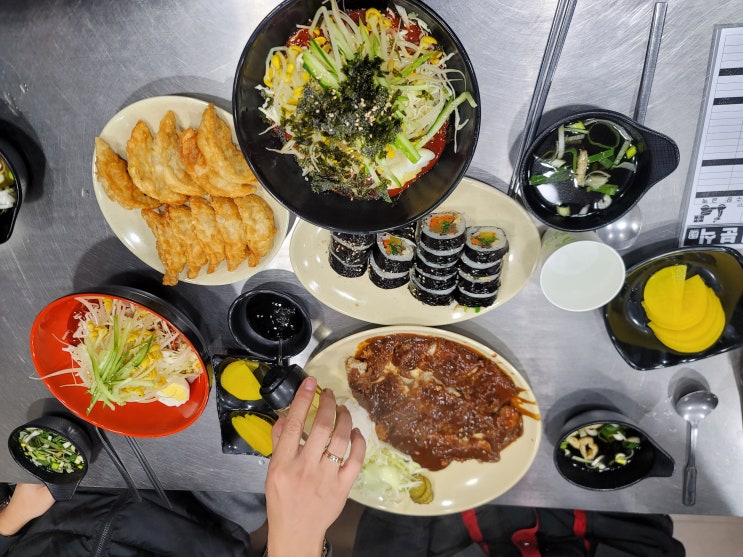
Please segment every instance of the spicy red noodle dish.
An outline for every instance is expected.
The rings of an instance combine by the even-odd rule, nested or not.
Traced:
[[[474,97],[466,91],[456,95],[452,82],[462,77],[458,70],[448,69],[446,63],[451,55],[441,49],[424,21],[400,7],[380,12],[376,8],[342,11],[335,0],[331,0],[317,11],[310,22],[299,26],[284,44],[271,49],[267,55],[263,84],[258,87],[264,99],[261,111],[282,141],[280,153],[293,156],[315,192],[331,191],[355,199],[391,201],[434,165],[443,151],[447,140],[466,124],[459,116],[458,107],[465,102],[476,107]]]

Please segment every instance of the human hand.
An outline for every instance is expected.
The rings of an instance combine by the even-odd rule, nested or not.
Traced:
[[[45,485],[20,483],[16,485],[12,496],[6,508],[0,514],[0,535],[8,536],[16,533],[31,520],[45,513],[54,504],[55,500]]]
[[[326,530],[341,513],[353,484],[362,467],[366,446],[365,441],[358,429],[353,429],[350,413],[344,406],[336,407],[335,397],[330,389],[323,391],[311,431],[304,444],[300,444],[305,420],[317,387],[316,378],[305,379],[296,394],[287,416],[278,420],[273,429],[274,450],[268,469],[266,484],[266,495],[268,522],[268,553],[270,557],[307,556],[317,557],[321,554]],[[330,456],[343,457],[346,453],[350,442],[350,453],[345,462],[335,462]]]

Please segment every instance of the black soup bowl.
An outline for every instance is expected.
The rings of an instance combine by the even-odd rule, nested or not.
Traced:
[[[581,487],[593,490],[607,491],[627,487],[649,477],[667,477],[672,475],[675,465],[673,459],[648,435],[620,413],[605,409],[596,409],[583,412],[569,419],[562,428],[557,445],[554,450],[554,463],[559,473],[568,481]],[[609,432],[614,429],[632,441],[634,445],[627,445],[622,441],[609,437],[610,442],[606,442],[607,436],[602,431],[602,437],[596,436],[593,447],[596,453],[590,457],[591,447],[586,447],[591,464],[577,460],[587,455],[580,448],[568,445],[571,437],[578,443],[587,429],[598,431],[604,426],[609,426]],[[613,458],[619,451],[626,456],[626,463],[611,463]],[[597,461],[601,455],[604,468],[600,467]]]
[[[631,209],[651,187],[672,173],[679,164],[679,151],[675,142],[666,136],[639,124],[621,113],[596,109],[577,112],[561,118],[544,129],[532,143],[519,163],[518,174],[523,200],[533,215],[548,226],[564,231],[586,231],[601,228],[619,219]],[[580,151],[586,152],[589,178],[585,181],[597,189],[577,185]],[[580,126],[585,126],[587,133],[581,133]],[[616,193],[608,194],[614,187]]]
[[[437,163],[390,203],[383,200],[354,200],[333,192],[315,193],[292,155],[274,152],[283,145],[278,134],[267,130],[269,123],[259,109],[265,103],[262,94],[256,87],[263,85],[267,55],[272,48],[283,45],[296,32],[298,24],[307,24],[323,4],[323,0],[288,0],[279,5],[259,24],[247,43],[240,58],[233,86],[233,112],[237,137],[242,151],[256,176],[267,190],[280,202],[303,219],[323,228],[348,232],[373,232],[390,229],[410,223],[437,207],[453,190],[464,175],[473,156],[479,133],[480,121],[480,107],[479,92],[473,67],[460,41],[446,23],[430,8],[418,0],[346,0],[339,4],[346,10],[376,8],[383,11],[396,5],[416,14],[428,25],[430,33],[444,52],[453,54],[446,62],[447,68],[458,72],[452,79],[455,95],[468,90],[477,104],[473,109],[467,101],[459,105],[460,121],[465,124],[456,133],[456,144],[450,137]],[[451,120],[449,133],[454,127]]]
[[[43,416],[16,428],[12,431],[8,439],[8,447],[11,455],[18,465],[40,480],[45,484],[56,501],[70,500],[86,473],[93,454],[94,447],[92,439],[83,425],[72,419],[64,416],[51,414]],[[42,431],[41,435],[49,434],[58,439],[64,439],[82,459],[72,472],[54,470],[50,467],[38,465],[29,455],[29,449],[23,447],[20,438],[21,434],[30,428],[35,428]]]

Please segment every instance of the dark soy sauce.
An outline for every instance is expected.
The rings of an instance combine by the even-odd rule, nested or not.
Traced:
[[[277,341],[290,338],[299,331],[302,323],[301,316],[294,305],[290,301],[268,295],[258,295],[252,299],[247,310],[247,318],[250,325],[258,334],[267,339]]]

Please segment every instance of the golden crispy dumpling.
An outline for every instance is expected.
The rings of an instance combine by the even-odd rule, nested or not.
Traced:
[[[109,198],[127,209],[155,208],[161,205],[160,201],[149,196],[139,190],[134,184],[127,170],[127,163],[114,152],[107,142],[99,137],[95,137],[95,153],[96,157],[95,164],[97,177],[104,191]]]
[[[192,220],[191,209],[187,206],[168,206],[166,210],[166,215],[170,230],[181,244],[185,246],[188,269],[187,272],[187,277],[193,279],[197,276],[200,270],[208,261],[207,255],[199,242],[195,240],[196,235]]]
[[[256,266],[261,258],[272,249],[276,232],[273,211],[266,201],[258,195],[252,194],[250,195],[234,199],[244,226],[245,234],[250,252],[248,256],[250,266]]]
[[[134,127],[127,145],[128,171],[136,187],[146,194],[165,203],[178,205],[186,202],[187,196],[180,194],[169,189],[157,175],[153,163],[152,154],[153,138],[149,128],[145,122],[140,119]]]
[[[179,145],[178,132],[175,113],[169,110],[161,120],[153,144],[152,157],[155,173],[167,188],[176,193],[188,196],[204,195],[206,193],[187,173],[179,152]]]
[[[160,259],[165,267],[165,271],[162,284],[171,286],[177,284],[179,274],[183,270],[187,263],[187,255],[185,246],[171,230],[165,215],[154,210],[144,208],[141,212],[142,216],[152,231],[156,239],[156,248]]]
[[[236,269],[246,258],[248,254],[247,242],[242,221],[236,204],[231,198],[213,197],[210,203],[214,209],[218,229],[225,243],[225,254],[227,262],[227,267],[229,271]]]
[[[218,117],[214,105],[210,103],[204,111],[197,135],[198,146],[208,165],[224,180],[237,183],[257,183],[257,180],[250,169],[241,151],[235,147],[232,141],[232,134],[228,125]]]
[[[194,228],[196,241],[199,243],[206,254],[208,261],[207,273],[213,273],[221,261],[225,260],[225,244],[217,225],[216,215],[214,210],[207,200],[200,197],[195,197],[190,199],[189,203],[191,211],[192,223]]]
[[[208,164],[198,145],[197,138],[198,132],[192,127],[180,134],[179,141],[180,154],[187,172],[209,195],[232,198],[247,195],[255,191],[255,186],[251,184],[231,182],[224,179],[212,168]]]

